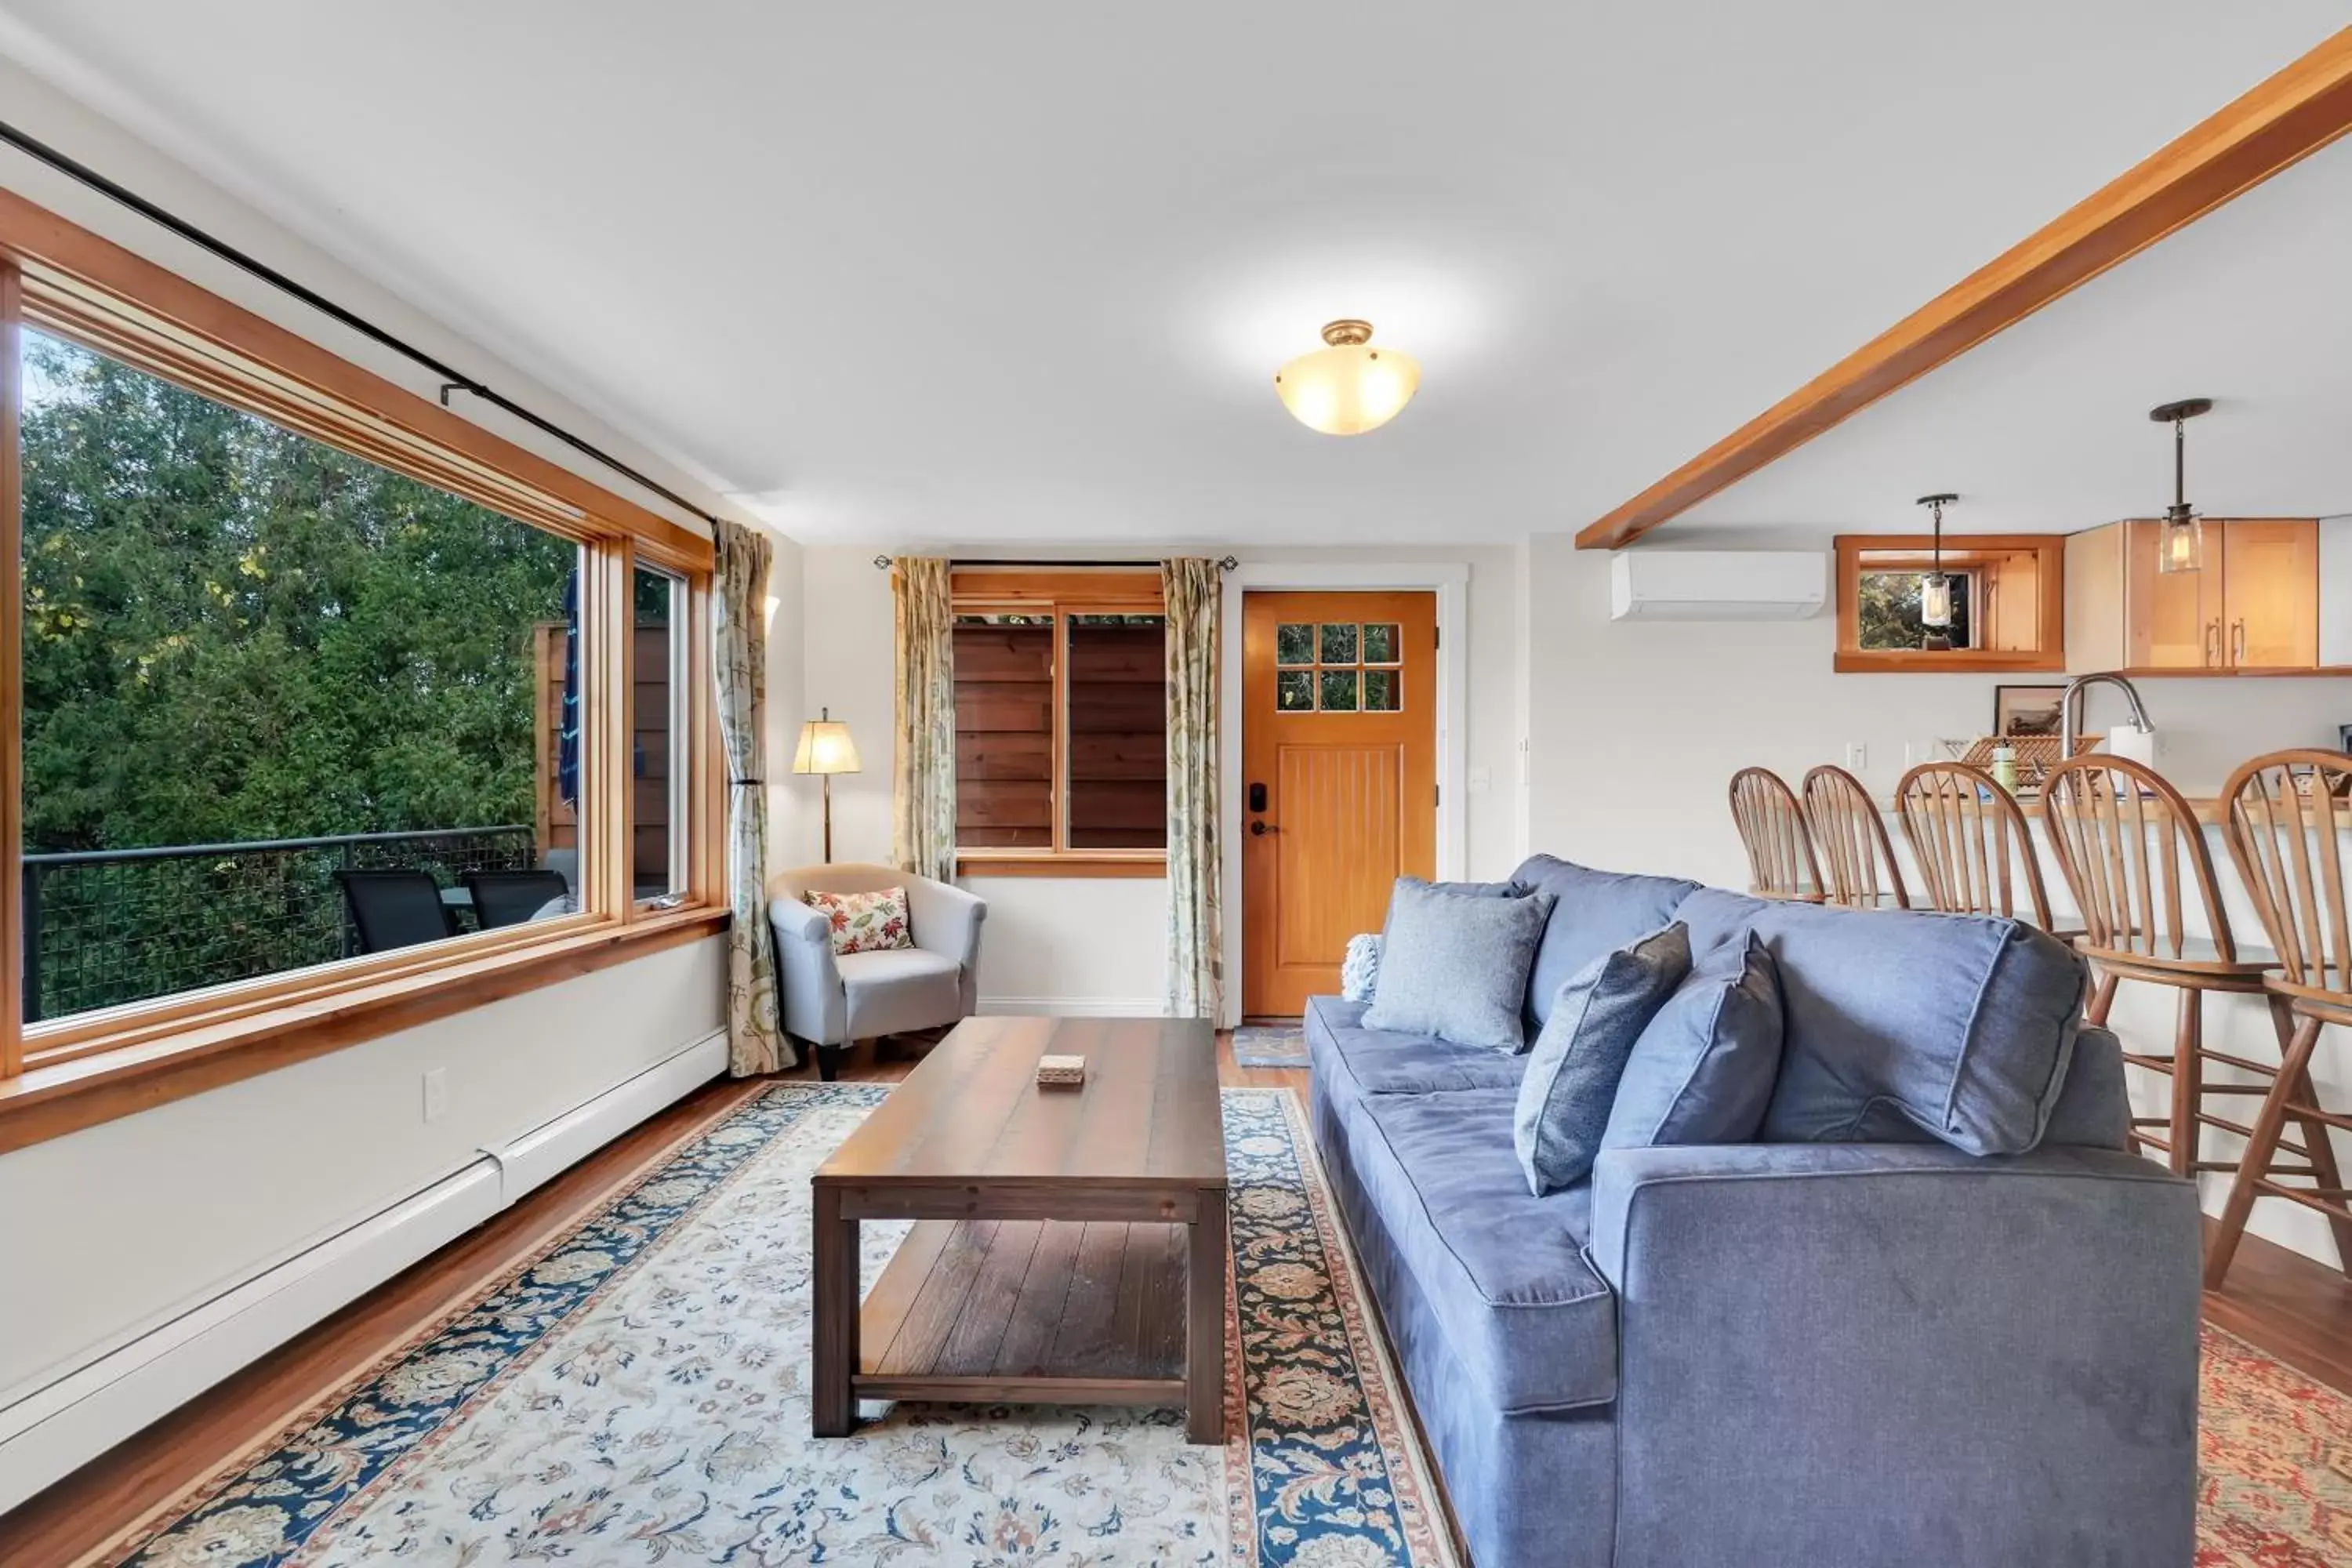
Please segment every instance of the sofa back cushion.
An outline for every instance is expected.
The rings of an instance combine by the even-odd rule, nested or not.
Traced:
[[[1753,930],[1772,955],[1780,984],[1785,1027],[1782,1065],[1760,1135],[1768,1142],[1888,1142],[1928,1134],[1973,1154],[2021,1154],[2040,1142],[2063,1085],[2080,1023],[2087,972],[2077,956],[2040,930],[2006,919],[1897,910],[1854,910],[1768,901],[1710,888],[1693,894],[1679,909],[1698,954]]]
[[[1692,960],[1686,927],[1676,922],[1603,956],[1565,984],[1530,1051],[1513,1120],[1514,1146],[1535,1196],[1560,1190],[1589,1175],[1611,1118],[1627,1061],[1654,1016],[1688,975]]]
[[[1700,887],[1697,883],[1676,878],[1614,873],[1591,869],[1545,854],[1530,857],[1514,872],[1510,884],[1523,890],[1552,894],[1554,901],[1528,982],[1526,1012],[1537,1028],[1548,1020],[1560,987],[1599,958],[1668,924],[1683,900]]]
[[[1777,1081],[1785,1029],[1776,966],[1760,940],[1753,931],[1711,950],[1650,1020],[1633,1047],[1606,1122],[1601,1148],[1743,1143],[1752,1142],[1764,1121]]]
[[[1451,1042],[1517,1053],[1527,1047],[1521,1011],[1528,973],[1553,902],[1549,894],[1494,898],[1445,891],[1416,878],[1399,878],[1393,887],[1372,998],[1362,1023],[1369,1029],[1433,1036]]]

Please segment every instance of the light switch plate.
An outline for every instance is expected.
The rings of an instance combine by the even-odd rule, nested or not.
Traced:
[[[1860,773],[1867,769],[1867,745],[1862,742],[1848,742],[1845,748],[1845,766],[1848,772]]]
[[[424,1074],[422,1082],[423,1102],[423,1119],[429,1123],[446,1114],[448,1105],[446,1068],[436,1068]]]

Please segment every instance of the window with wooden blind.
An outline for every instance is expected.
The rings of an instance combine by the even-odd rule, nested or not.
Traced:
[[[953,647],[957,698],[958,858],[964,871],[984,874],[1159,875],[1164,871],[1166,839],[1165,627],[1157,574],[962,570],[956,574]]]

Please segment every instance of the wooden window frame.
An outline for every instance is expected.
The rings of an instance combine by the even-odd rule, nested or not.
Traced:
[[[721,930],[730,917],[723,891],[723,786],[710,644],[712,544],[699,535],[10,193],[0,190],[0,1151],[18,1146]],[[30,326],[580,545],[583,642],[582,913],[44,1021],[22,1024],[21,795],[21,342]],[[688,879],[675,906],[636,902],[630,881],[633,574],[641,562],[683,580],[688,650],[682,733]]]
[[[1837,629],[1832,670],[1841,673],[2004,673],[2054,672],[2064,670],[2064,536],[2056,534],[1947,535],[1943,552],[1962,566],[1974,564],[1968,557],[2032,552],[2037,559],[2038,617],[2042,646],[2033,650],[1957,649],[1865,649],[1860,647],[1858,588],[1865,552],[1900,552],[1919,556],[1923,571],[1930,556],[1932,536],[1920,534],[1837,535],[1834,541]]]
[[[1165,878],[1166,850],[1074,848],[1068,847],[1068,616],[1090,615],[1165,615],[1164,595],[1159,573],[1090,570],[958,568],[950,575],[951,613],[955,615],[1027,614],[1051,616],[1055,640],[1049,774],[1054,845],[1051,848],[959,847],[955,856],[959,875],[965,877],[1045,877],[1084,879]]]

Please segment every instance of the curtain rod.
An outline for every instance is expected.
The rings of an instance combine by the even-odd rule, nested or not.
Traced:
[[[0,140],[121,205],[191,243],[292,297],[379,345],[402,355],[442,378],[440,403],[446,408],[452,392],[462,391],[523,422],[716,528],[720,520],[643,472],[312,289],[5,121],[0,120]]]
[[[948,563],[950,569],[972,567],[1081,568],[1156,568],[1163,563],[1160,559],[996,558],[950,558]],[[884,552],[876,556],[872,562],[878,570],[888,570],[897,559]],[[1215,562],[1222,571],[1232,571],[1240,563],[1235,556],[1228,553]]]

